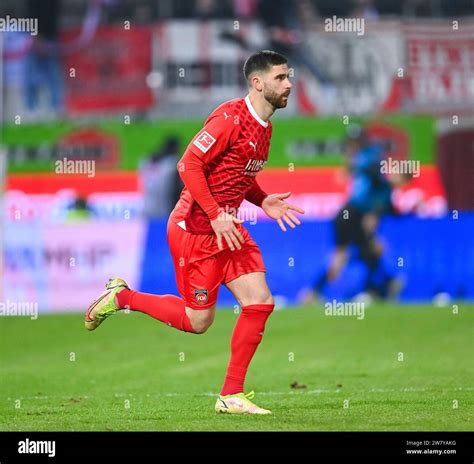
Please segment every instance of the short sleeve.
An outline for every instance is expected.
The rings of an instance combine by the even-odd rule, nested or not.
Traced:
[[[207,120],[203,128],[196,135],[188,146],[188,149],[205,162],[209,162],[223,152],[237,140],[240,128],[238,122],[238,118],[229,112],[222,111],[211,115]]]

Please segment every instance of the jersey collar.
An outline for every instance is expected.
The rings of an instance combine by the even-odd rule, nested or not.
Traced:
[[[254,118],[264,127],[267,128],[268,126],[268,121],[265,121],[259,117],[257,113],[251,104],[249,95],[248,94],[245,98],[245,102],[249,111]]]

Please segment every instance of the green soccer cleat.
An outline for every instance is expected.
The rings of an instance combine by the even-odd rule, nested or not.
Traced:
[[[90,331],[94,330],[108,317],[114,314],[120,309],[115,302],[115,296],[124,288],[129,288],[126,282],[119,278],[109,279],[109,280],[105,287],[106,290],[93,302],[91,304],[87,310],[85,320],[85,328]]]
[[[247,394],[241,393],[231,395],[221,396],[216,400],[215,410],[218,413],[233,414],[249,414],[266,415],[271,414],[271,411],[259,407],[250,401],[255,395],[254,391],[252,391]]]

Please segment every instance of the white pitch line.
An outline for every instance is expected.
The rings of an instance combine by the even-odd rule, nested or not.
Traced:
[[[308,390],[304,389],[292,390],[286,392],[268,391],[262,391],[257,393],[258,396],[272,396],[302,394],[317,395],[327,393],[341,393],[344,389],[341,388],[337,389],[318,389]],[[395,389],[374,388],[367,390],[362,389],[354,390],[344,390],[346,394],[372,393],[390,393],[399,392],[404,393],[437,391],[433,388],[421,388],[405,387],[407,388]],[[13,398],[9,397],[5,399],[8,401],[25,400],[38,400],[59,399],[64,400],[79,399],[94,399],[94,396],[86,395],[72,395],[29,396]],[[198,396],[213,397],[218,396],[218,393],[211,392],[194,394],[190,393],[169,392],[165,393],[146,394],[145,397],[194,397]],[[453,388],[443,388],[442,391],[474,391],[474,387],[455,387]],[[114,397],[119,398],[139,398],[134,394],[114,393]]]

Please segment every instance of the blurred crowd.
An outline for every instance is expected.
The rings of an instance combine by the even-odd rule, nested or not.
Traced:
[[[266,19],[272,12],[285,11],[290,17],[292,10],[297,10],[307,18],[312,16],[325,18],[332,15],[358,17],[369,19],[390,15],[412,17],[432,17],[465,15],[474,14],[474,6],[471,0],[301,0],[134,0],[2,0],[0,7],[0,15],[27,16],[30,9],[38,5],[49,12],[61,10],[66,26],[80,22],[89,3],[102,3],[110,6],[106,12],[105,22],[112,23],[125,18],[142,23],[172,18],[235,19]]]
[[[376,21],[380,18],[456,18],[474,14],[474,4],[471,0],[221,0],[3,0],[0,3],[0,17],[36,18],[38,22],[38,33],[33,35],[11,32],[3,35],[0,47],[3,51],[2,83],[8,90],[0,101],[4,114],[0,114],[0,119],[10,112],[4,109],[21,100],[26,108],[22,113],[27,120],[33,118],[41,104],[41,91],[47,95],[48,106],[53,109],[52,118],[63,117],[65,96],[64,65],[68,56],[88,48],[103,26],[123,24],[125,20],[136,26],[171,22],[170,19],[194,19],[202,24],[207,20],[221,20],[259,23],[265,44],[252,42],[255,37],[237,27],[224,29],[219,37],[224,42],[239,44],[242,56],[261,48],[268,48],[286,56],[296,69],[305,71],[303,78],[311,78],[317,85],[309,89],[297,87],[302,96],[299,106],[305,106],[306,101],[314,100],[314,92],[321,100],[316,103],[332,114],[339,103],[335,103],[335,79],[323,58],[325,53],[316,47],[311,37],[325,19],[350,17]],[[156,88],[172,74],[165,67],[174,65],[180,58],[173,57],[170,62],[158,63],[158,40],[155,34],[152,49],[154,71],[161,65],[160,71],[151,74],[147,84],[150,88]],[[210,59],[200,56],[198,60],[203,67],[197,71],[207,76],[208,81],[199,81],[202,88],[209,88],[212,71]],[[351,65],[344,54],[345,46],[341,45],[337,51],[332,50],[330,56],[339,55],[345,66]],[[98,69],[104,76],[111,67],[109,62]],[[235,73],[220,69],[213,74],[221,73],[229,81],[228,75]],[[191,76],[194,63],[188,62]],[[65,39],[64,31],[73,32]],[[308,113],[315,112],[310,103]],[[179,76],[181,85],[187,81]],[[341,66],[336,62],[332,68]]]

